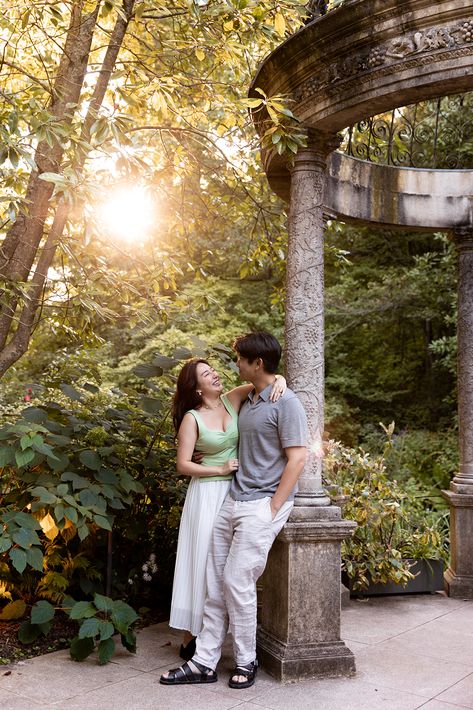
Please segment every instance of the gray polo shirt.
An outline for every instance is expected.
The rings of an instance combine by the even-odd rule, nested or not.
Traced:
[[[274,495],[278,486],[287,461],[283,450],[288,447],[307,446],[307,422],[305,412],[299,400],[293,391],[288,389],[276,403],[269,400],[272,384],[262,391],[256,400],[254,391],[250,393],[241,407],[238,420],[239,434],[239,467],[231,484],[230,495],[234,500],[247,501]],[[292,500],[297,490],[296,486],[287,500]]]

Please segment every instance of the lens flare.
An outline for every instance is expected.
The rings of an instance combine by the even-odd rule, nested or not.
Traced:
[[[104,230],[112,236],[128,242],[145,241],[150,235],[151,230],[156,218],[155,206],[149,193],[142,187],[136,186],[121,187],[113,191],[100,206],[98,212]]]

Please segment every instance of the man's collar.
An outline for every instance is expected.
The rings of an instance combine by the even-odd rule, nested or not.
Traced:
[[[274,383],[270,383],[266,388],[259,393],[258,398],[259,400],[260,398],[264,401],[268,401],[271,391],[273,384]],[[254,388],[248,395],[248,399],[249,398],[251,402],[254,402],[256,391]]]

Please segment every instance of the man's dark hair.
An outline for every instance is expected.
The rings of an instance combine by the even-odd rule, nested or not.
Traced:
[[[276,338],[272,335],[266,332],[253,332],[242,336],[238,336],[233,343],[233,348],[238,354],[247,359],[251,364],[256,358],[261,358],[263,362],[265,372],[272,374],[276,373],[281,357],[281,346]]]

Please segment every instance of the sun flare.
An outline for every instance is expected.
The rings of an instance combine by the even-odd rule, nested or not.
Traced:
[[[127,186],[114,190],[99,207],[99,216],[104,228],[110,235],[129,242],[146,240],[149,236],[156,217],[155,205],[149,193],[141,186]]]

